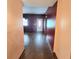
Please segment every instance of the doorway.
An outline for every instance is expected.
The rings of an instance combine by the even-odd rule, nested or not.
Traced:
[[[29,9],[27,13],[23,13],[23,21],[24,35],[24,45],[25,49],[21,57],[19,58],[22,59],[52,59],[53,57],[52,53],[53,54],[54,39],[55,31],[56,18],[56,14],[57,2],[53,5],[54,6],[48,7],[46,10],[44,7],[45,11],[44,13],[33,13],[36,11],[41,12],[38,10],[43,9],[41,11],[44,9],[36,7],[31,7],[29,8],[31,12],[32,13],[28,13],[29,11]],[[53,9],[53,13],[52,11]]]

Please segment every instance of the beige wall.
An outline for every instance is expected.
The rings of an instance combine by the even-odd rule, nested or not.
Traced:
[[[71,21],[70,14],[71,10],[70,12],[70,7],[71,3],[70,5],[70,0],[58,0],[57,11],[56,23],[56,27],[55,38],[54,51],[55,51],[58,58],[59,59],[70,59],[71,45],[70,47],[71,41],[70,43],[71,39],[70,41],[71,38],[70,37],[71,33],[70,35],[71,31]]]
[[[22,20],[22,1],[20,0],[7,0],[8,7],[7,8],[7,19],[8,17],[7,22],[7,50],[8,48],[7,52],[8,56],[6,57],[9,59],[19,59],[19,57],[22,52],[24,48],[23,37],[23,33]]]

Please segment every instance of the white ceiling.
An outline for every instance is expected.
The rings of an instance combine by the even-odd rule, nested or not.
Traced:
[[[49,6],[53,6],[57,0],[23,0],[24,5],[23,8],[23,13],[29,13],[32,14],[30,13],[35,14],[44,14],[47,10]]]
[[[58,0],[23,0],[24,6],[28,6],[35,7],[47,7],[55,5],[53,4]]]
[[[42,7],[44,8],[40,7],[25,7],[27,8],[23,8],[23,13],[32,14],[44,14],[47,10],[49,8],[46,8]]]

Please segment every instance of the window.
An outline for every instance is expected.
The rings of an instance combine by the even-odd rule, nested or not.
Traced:
[[[39,18],[37,18],[37,31],[42,31],[43,25],[43,19]]]
[[[27,19],[23,18],[23,26],[28,26],[28,19],[26,18]]]
[[[47,27],[48,29],[55,28],[56,22],[55,20],[51,19],[47,19]]]

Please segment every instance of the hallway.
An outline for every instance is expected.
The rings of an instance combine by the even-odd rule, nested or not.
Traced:
[[[47,38],[44,34],[40,33],[27,33],[29,34],[25,33],[24,38],[24,44],[25,42],[24,46],[25,44],[25,49],[23,53],[20,58],[21,59],[53,59],[53,53],[51,51]],[[26,43],[27,43],[27,44],[26,45]]]
[[[35,0],[8,0],[7,3],[7,14],[8,12],[7,17],[7,59],[55,59],[59,58],[57,59],[70,59],[71,57],[71,45],[70,47],[71,43],[71,11],[70,13],[71,8],[69,7],[71,7],[70,2],[72,1],[68,0],[39,0],[41,1]],[[35,33],[38,32],[43,32],[46,34],[40,33]],[[56,58],[54,58],[54,56],[56,57],[57,54],[57,58]],[[2,14],[3,18],[1,19],[5,18]],[[6,51],[2,51],[2,53],[4,52]],[[52,53],[50,52],[53,51]],[[51,45],[51,49],[50,47]],[[1,57],[0,59],[2,59]],[[26,32],[28,33],[25,33]],[[56,55],[55,54],[56,52]]]
[[[53,52],[54,46],[53,48],[54,44],[55,31],[55,27],[56,21],[55,23],[56,19],[56,12],[57,2],[55,2],[51,3],[55,5],[47,6],[48,7],[44,6],[45,7],[41,6],[39,7],[38,5],[37,7],[32,5],[28,6],[29,5],[24,5],[23,12],[23,21],[24,35],[24,46],[25,48],[21,56],[20,55],[20,59],[57,59],[55,53]],[[25,1],[24,4],[26,4]]]

